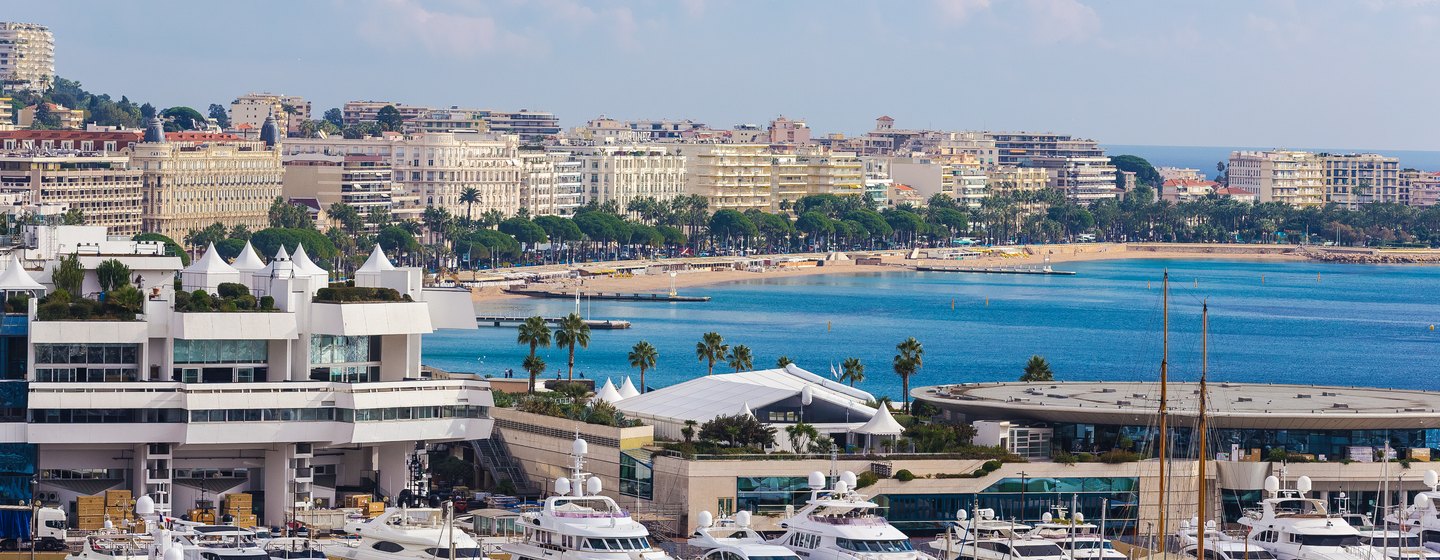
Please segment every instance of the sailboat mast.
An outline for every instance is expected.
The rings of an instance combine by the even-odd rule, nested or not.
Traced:
[[[1207,413],[1207,385],[1208,353],[1208,301],[1202,305],[1202,330],[1201,335],[1202,355],[1201,372],[1199,390],[1199,419],[1198,428],[1199,432],[1198,523],[1199,538],[1196,558],[1205,558],[1205,532],[1207,524],[1206,500],[1207,496],[1206,479],[1206,466],[1208,458],[1206,417]]]
[[[1159,507],[1157,533],[1158,552],[1162,558],[1166,551],[1165,535],[1166,527],[1166,467],[1168,440],[1167,412],[1168,398],[1167,388],[1168,350],[1168,270],[1164,273],[1162,293],[1162,361],[1160,367],[1159,434],[1158,453]]]

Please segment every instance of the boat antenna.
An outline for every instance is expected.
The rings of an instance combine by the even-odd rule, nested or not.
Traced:
[[[1167,417],[1168,396],[1167,392],[1168,358],[1168,282],[1169,278],[1168,269],[1164,272],[1162,288],[1162,360],[1160,366],[1160,396],[1158,412],[1159,429],[1158,462],[1159,496],[1157,545],[1159,556],[1164,557],[1166,550],[1166,544],[1164,536],[1166,529],[1166,493],[1167,487],[1165,469],[1167,457]]]
[[[1202,303],[1201,358],[1201,372],[1199,386],[1199,463],[1198,486],[1199,484],[1197,530],[1199,534],[1196,558],[1205,558],[1205,543],[1207,523],[1206,498],[1206,463],[1208,459],[1206,426],[1207,404],[1208,344],[1208,299]]]

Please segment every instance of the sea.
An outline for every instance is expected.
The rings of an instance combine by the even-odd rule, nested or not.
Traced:
[[[1217,175],[1216,162],[1227,162],[1232,151],[1243,150],[1271,150],[1279,147],[1158,146],[1148,145],[1102,145],[1107,155],[1136,155],[1144,158],[1156,167],[1166,166],[1198,169],[1212,179]],[[1368,149],[1364,148],[1297,148],[1293,149],[1322,153],[1375,153],[1398,158],[1400,167],[1431,171],[1440,171],[1440,152],[1432,151]]]
[[[592,379],[639,377],[625,357],[636,341],[647,340],[659,350],[658,366],[645,376],[649,387],[664,387],[706,374],[706,364],[696,361],[695,346],[704,332],[718,332],[728,344],[751,347],[756,368],[772,367],[782,354],[806,370],[829,377],[848,356],[862,360],[866,379],[857,386],[875,395],[901,399],[901,382],[891,369],[896,344],[912,336],[924,345],[923,366],[910,385],[1017,380],[1031,355],[1044,356],[1059,380],[1157,380],[1164,347],[1163,279],[1169,274],[1169,373],[1177,381],[1199,379],[1201,353],[1201,309],[1209,306],[1209,372],[1214,381],[1341,385],[1440,390],[1436,367],[1440,353],[1440,267],[1213,260],[1115,260],[1056,264],[1056,268],[1076,271],[1074,276],[997,275],[908,271],[764,278],[681,290],[683,294],[712,296],[705,303],[582,302],[578,309],[586,318],[631,320],[633,329],[592,331],[589,348],[576,349],[576,373]],[[443,369],[504,377],[507,368],[524,377],[520,364],[529,349],[517,344],[515,327],[483,327],[473,331],[442,331],[423,337],[423,361]],[[558,316],[577,310],[573,300],[508,299],[476,305],[480,314]],[[541,349],[552,378],[565,368],[565,349]],[[734,371],[725,364],[715,364],[716,373]]]

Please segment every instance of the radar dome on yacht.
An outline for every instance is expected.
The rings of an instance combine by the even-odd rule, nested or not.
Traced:
[[[578,438],[572,443],[572,454],[582,456],[588,454],[588,444],[584,439]]]
[[[1427,470],[1424,475],[1423,481],[1426,486],[1431,487],[1432,490],[1435,490],[1437,486],[1440,486],[1440,473],[1438,473],[1434,470]]]
[[[1307,476],[1300,476],[1297,481],[1296,488],[1302,495],[1309,492],[1313,488],[1311,479]]]
[[[114,530],[114,524],[112,520],[107,516],[103,524],[103,528],[106,530]]]
[[[555,492],[559,495],[568,495],[571,491],[571,483],[569,479],[564,477],[560,477],[555,480]]]
[[[1207,530],[1212,529],[1216,529],[1217,525],[1215,520],[1212,519],[1207,521],[1205,526]]]
[[[173,545],[165,551],[163,555],[163,560],[184,560],[184,551],[178,546]]]
[[[1041,519],[1043,523],[1051,523],[1053,519],[1052,513],[1046,512],[1042,514]]]
[[[1198,516],[1193,516],[1188,522],[1191,527],[1199,527],[1199,521]]]
[[[833,490],[835,494],[844,494],[849,491],[849,487],[843,480],[835,482]]]
[[[710,527],[713,522],[713,515],[708,511],[701,511],[697,517],[697,522],[699,527]]]
[[[1182,520],[1180,524],[1181,530],[1189,530],[1192,526],[1190,520]]]
[[[1073,518],[1074,524],[1083,524],[1085,516],[1079,512],[1074,512]]]
[[[812,489],[820,489],[824,487],[826,478],[824,474],[819,471],[813,471],[808,478],[808,487]]]
[[[748,528],[751,521],[751,515],[749,511],[745,510],[741,510],[734,515],[734,520],[737,527],[742,528]]]
[[[599,495],[602,490],[602,483],[601,479],[592,477],[586,481],[586,491],[592,495]]]
[[[135,501],[135,511],[137,515],[144,516],[153,515],[155,512],[153,499],[147,495],[143,495]]]
[[[857,477],[853,471],[843,471],[840,475],[839,480],[846,483],[849,487],[854,488],[857,484]]]
[[[1270,494],[1278,494],[1280,487],[1279,479],[1276,476],[1272,475],[1265,478],[1263,489]]]
[[[959,521],[965,521],[968,517],[968,511],[961,509],[956,512],[956,519]]]
[[[1418,509],[1429,509],[1431,502],[1430,498],[1427,495],[1423,494],[1417,494],[1414,499],[1414,506]]]

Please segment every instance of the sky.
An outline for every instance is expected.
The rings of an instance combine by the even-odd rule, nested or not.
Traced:
[[[424,105],[553,111],[567,128],[603,114],[615,118],[689,118],[717,127],[765,123],[779,115],[805,120],[816,133],[863,134],[881,114],[896,118],[896,127],[954,130],[1024,130],[1064,132],[1106,143],[1206,146],[1336,146],[1381,149],[1440,150],[1440,114],[1433,105],[1440,78],[1433,65],[1440,46],[1440,0],[1209,0],[1198,2],[1071,0],[637,0],[628,2],[599,0],[247,0],[243,2],[50,0],[6,0],[2,18],[48,25],[55,34],[57,73],[96,91],[166,106],[224,104],[249,91],[280,92],[312,99],[317,113],[356,98]]]

